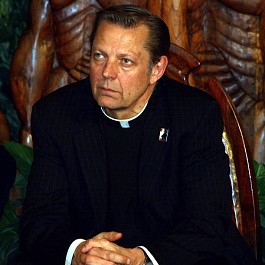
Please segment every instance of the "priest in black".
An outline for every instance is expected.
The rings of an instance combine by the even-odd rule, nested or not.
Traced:
[[[215,100],[201,90],[173,81],[164,75],[168,62],[167,58],[170,41],[168,29],[163,21],[146,10],[135,6],[126,5],[112,7],[98,13],[91,39],[90,78],[63,87],[43,98],[34,106],[32,116],[32,130],[35,155],[30,175],[20,232],[21,248],[26,257],[37,264],[75,264],[188,265],[200,264],[245,265],[254,265],[256,262],[232,221],[229,164],[222,140],[223,125],[220,109]]]

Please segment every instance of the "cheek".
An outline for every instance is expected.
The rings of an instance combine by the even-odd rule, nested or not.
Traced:
[[[144,72],[144,74],[139,75],[137,79],[135,79],[140,86],[148,86],[150,83],[150,76],[145,73],[147,72]]]
[[[94,74],[96,71],[95,72],[96,65],[92,62],[94,61],[90,61],[90,75]]]
[[[97,75],[95,71],[90,71],[90,83],[93,94],[94,93],[97,81],[98,80]]]
[[[95,80],[99,78],[100,74],[100,70],[99,67],[96,66],[91,64],[90,71],[90,79],[95,81]]]

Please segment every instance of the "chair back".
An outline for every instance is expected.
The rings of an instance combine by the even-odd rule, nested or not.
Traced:
[[[200,61],[191,54],[188,51],[181,47],[174,44],[171,44],[170,48],[169,57],[169,62],[168,66],[166,70],[166,75],[171,78],[183,83],[188,84],[189,84],[189,79],[190,73],[196,69],[200,66]]]
[[[222,113],[224,124],[223,140],[225,144],[227,153],[228,153],[230,162],[230,176],[232,189],[233,207],[233,218],[242,236],[259,261],[261,258],[261,247],[260,226],[260,222],[258,202],[258,196],[253,161],[247,139],[238,113],[231,99],[224,90],[219,82],[215,78],[211,77],[208,84],[206,91],[216,99],[220,106]]]

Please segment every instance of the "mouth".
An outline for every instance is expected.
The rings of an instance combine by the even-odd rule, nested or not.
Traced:
[[[114,89],[109,87],[108,87],[103,86],[99,87],[99,89],[106,93],[117,93],[117,90]]]

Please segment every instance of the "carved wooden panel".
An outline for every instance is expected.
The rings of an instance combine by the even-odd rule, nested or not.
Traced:
[[[11,88],[15,104],[23,125],[21,142],[30,143],[30,126],[31,106],[42,96],[68,83],[82,79],[89,74],[89,40],[95,13],[99,9],[118,4],[134,4],[147,7],[154,13],[162,17],[169,26],[172,42],[189,51],[201,61],[201,67],[191,76],[190,83],[199,87],[203,87],[207,84],[209,76],[215,76],[221,83],[231,97],[239,112],[255,159],[261,162],[265,162],[265,147],[264,143],[265,131],[264,79],[265,16],[264,12],[265,0],[144,0],[54,0],[36,1],[32,0],[30,6],[30,18],[28,27],[21,39],[17,50],[14,55],[11,67]]]

